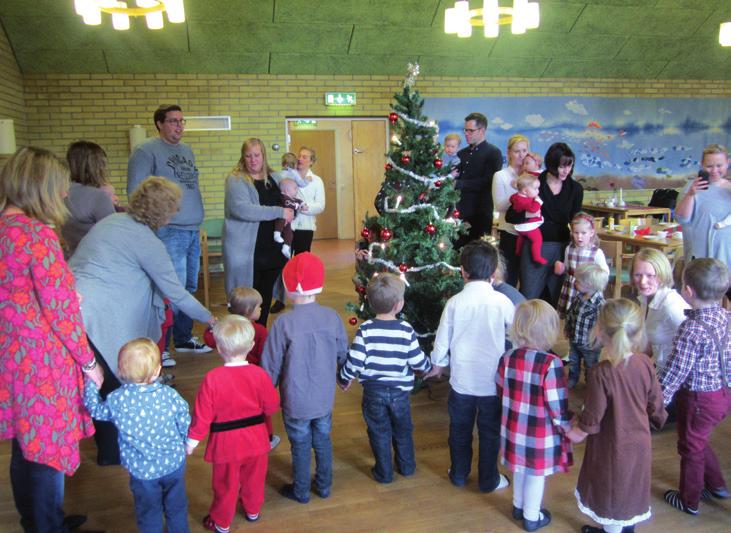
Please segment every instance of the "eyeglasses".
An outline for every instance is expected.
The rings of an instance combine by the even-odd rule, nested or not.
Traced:
[[[472,134],[484,128],[469,129],[471,128],[465,128],[463,129],[464,133]]]
[[[164,122],[175,125],[183,125],[183,127],[186,123],[186,120],[184,119],[165,119],[165,121]]]

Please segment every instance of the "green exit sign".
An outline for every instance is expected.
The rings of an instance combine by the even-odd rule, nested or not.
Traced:
[[[356,92],[327,92],[325,95],[325,106],[351,106],[356,104]]]

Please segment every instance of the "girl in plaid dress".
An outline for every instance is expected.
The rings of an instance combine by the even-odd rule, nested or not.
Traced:
[[[551,520],[550,511],[540,508],[545,484],[545,477],[556,472],[566,472],[573,462],[570,441],[564,436],[571,428],[571,414],[568,409],[568,391],[562,363],[558,356],[549,352],[551,346],[556,340],[559,329],[559,320],[556,311],[547,303],[541,300],[529,300],[517,306],[510,334],[512,341],[517,348],[504,354],[499,363],[497,377],[497,394],[502,397],[501,441],[503,452],[503,462],[513,473],[513,519],[522,520],[525,531],[534,531],[549,524]]]
[[[593,217],[585,212],[578,212],[571,221],[571,242],[565,251],[565,262],[556,261],[554,268],[555,274],[559,276],[565,274],[561,290],[557,310],[561,319],[565,318],[570,304],[577,293],[575,285],[575,270],[580,264],[593,262],[599,265],[609,274],[609,270],[604,253],[599,247],[599,242],[596,235]]]

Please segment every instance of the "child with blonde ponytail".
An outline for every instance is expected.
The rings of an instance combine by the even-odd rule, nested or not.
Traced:
[[[633,531],[634,525],[650,517],[651,442],[650,427],[661,428],[667,416],[663,406],[663,396],[651,359],[637,350],[645,345],[643,316],[639,306],[627,299],[608,300],[600,311],[594,335],[602,345],[600,361],[589,370],[587,394],[578,425],[569,432],[568,437],[575,443],[588,439],[575,493],[579,509],[603,527],[584,525],[581,533],[618,533],[624,529]]]

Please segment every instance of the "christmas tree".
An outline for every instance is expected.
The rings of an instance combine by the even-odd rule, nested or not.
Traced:
[[[392,136],[385,166],[385,178],[375,201],[377,216],[366,216],[361,233],[363,252],[356,265],[356,273],[353,279],[359,298],[358,304],[348,304],[361,320],[374,317],[367,304],[365,294],[368,281],[380,272],[391,272],[400,276],[406,283],[405,304],[400,316],[414,327],[425,353],[431,353],[435,333],[446,300],[463,288],[457,255],[451,243],[464,231],[455,206],[459,198],[450,169],[443,165],[440,156],[443,148],[437,143],[438,126],[424,116],[422,111],[424,100],[412,87],[419,72],[419,66],[410,64],[402,92],[396,94],[389,118]],[[358,322],[354,316],[350,321],[353,325]]]

